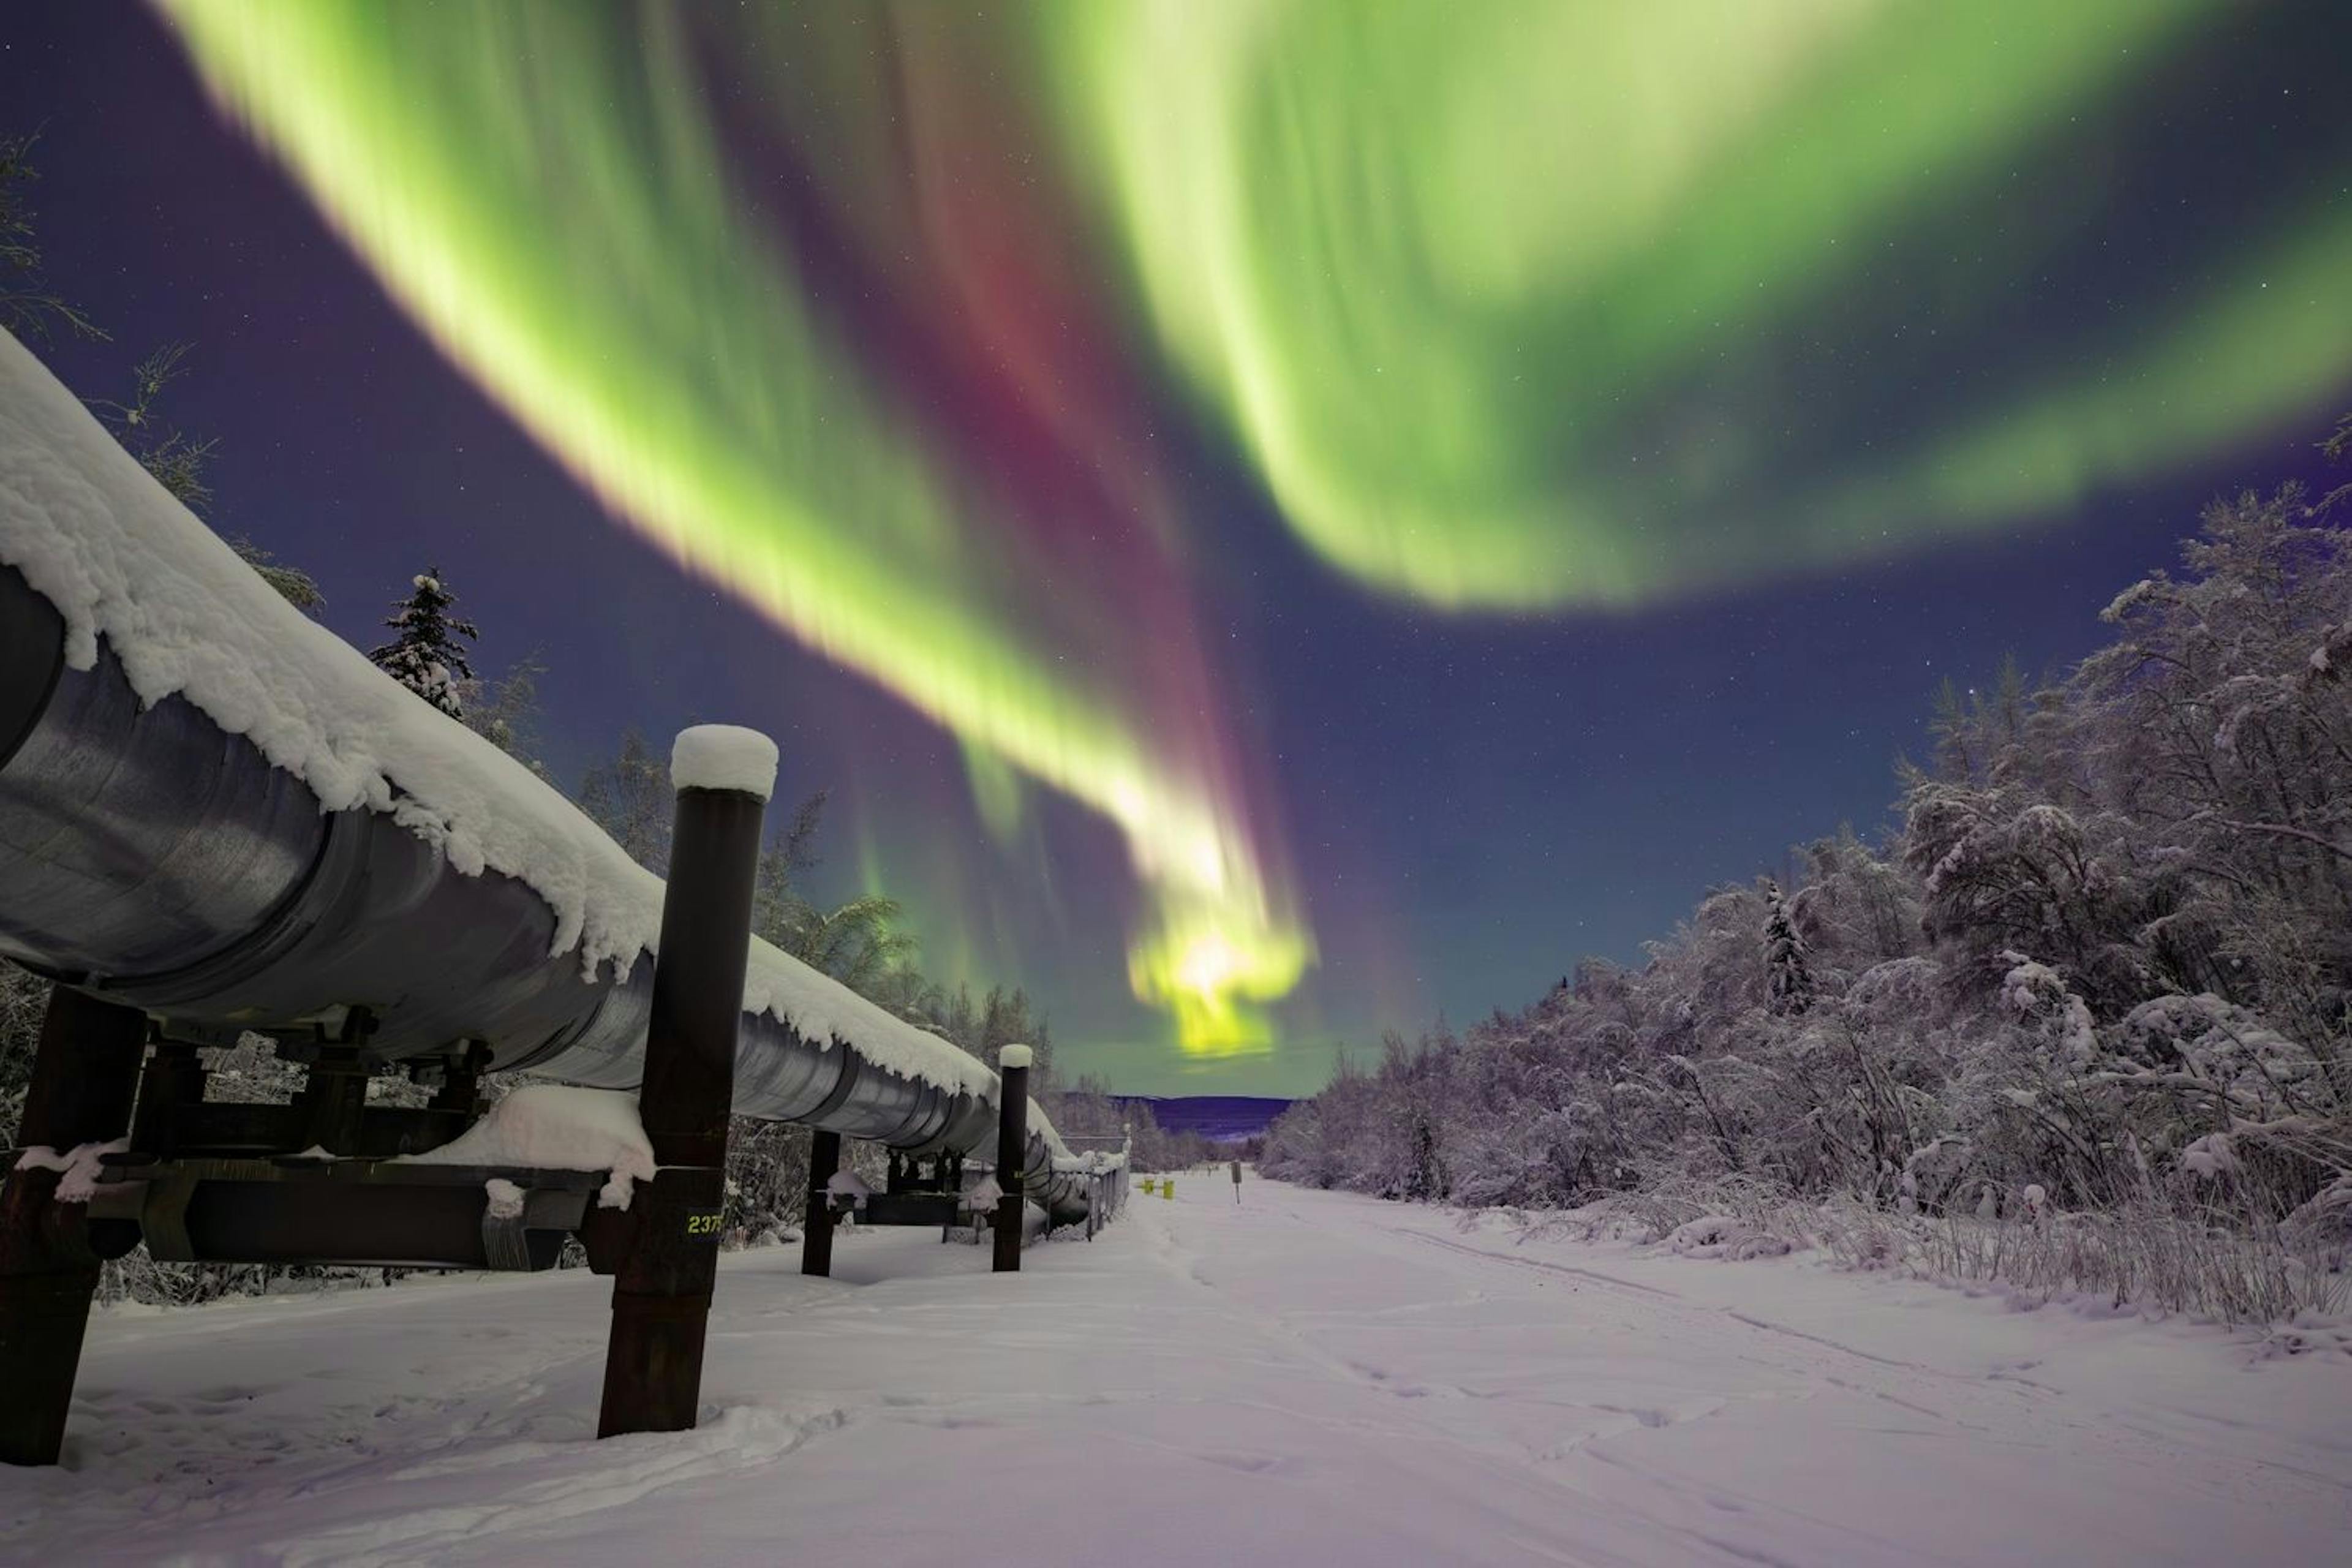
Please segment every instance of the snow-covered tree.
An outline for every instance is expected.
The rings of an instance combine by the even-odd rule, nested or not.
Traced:
[[[1764,958],[1767,978],[1767,993],[1771,1009],[1783,1015],[1801,1015],[1812,1003],[1815,987],[1805,948],[1777,883],[1766,883],[1767,915],[1763,933]]]
[[[897,925],[903,912],[897,901],[880,894],[862,896],[835,908],[823,908],[803,894],[800,879],[818,865],[815,843],[828,794],[821,790],[803,800],[786,826],[772,836],[761,857],[754,889],[754,931],[781,949],[866,995],[883,988],[891,972],[904,966],[914,953],[914,940]]]
[[[89,402],[123,446],[169,494],[199,517],[206,514],[213,498],[207,473],[217,448],[217,439],[194,437],[166,420],[159,403],[165,390],[184,374],[184,362],[194,345],[179,341],[154,351],[132,367],[130,400],[93,399]]]
[[[666,872],[675,809],[674,794],[666,761],[649,746],[642,733],[633,727],[624,734],[619,753],[612,761],[591,768],[583,778],[577,800],[581,809],[640,865],[659,874]]]
[[[479,631],[473,624],[450,615],[455,600],[436,567],[413,577],[411,594],[394,604],[394,614],[383,624],[395,631],[395,639],[371,651],[368,657],[389,675],[453,718],[463,717],[462,685],[473,676],[462,642],[478,640]]]
[[[325,606],[326,597],[317,582],[308,573],[277,560],[271,552],[241,535],[228,541],[233,551],[271,587],[297,609],[311,615]]]
[[[497,680],[467,679],[459,684],[463,722],[541,777],[549,778],[548,771],[537,753],[540,742],[538,681],[547,668],[533,655],[518,660]]]

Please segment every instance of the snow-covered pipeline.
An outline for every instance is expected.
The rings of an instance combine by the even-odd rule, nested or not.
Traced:
[[[375,1019],[370,1047],[387,1060],[436,1056],[479,1040],[501,1070],[526,1067],[577,1084],[631,1089],[638,1080],[663,888],[545,782],[383,676],[349,646],[292,609],[146,474],[22,345],[0,332],[0,952],[188,1030],[291,1026],[360,1005]],[[755,941],[738,1046],[735,1109],[917,1151],[992,1148],[998,1079],[986,1065]],[[1086,1178],[1034,1103],[1029,1163],[1050,1210],[1084,1212]]]

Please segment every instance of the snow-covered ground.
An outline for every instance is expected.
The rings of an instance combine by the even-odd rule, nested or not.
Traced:
[[[1238,1206],[1222,1173],[1181,1180],[1175,1202],[1142,1196],[1102,1239],[1034,1246],[1017,1278],[989,1275],[985,1251],[909,1230],[842,1236],[832,1281],[799,1278],[796,1247],[731,1257],[722,1270],[698,1433],[593,1441],[606,1286],[587,1274],[417,1282],[394,1289],[98,1320],[62,1470],[0,1472],[0,1559],[12,1563],[499,1561],[583,1563],[1232,1564],[2062,1563],[2342,1563],[2352,1537],[2352,1355],[2334,1338],[2294,1356],[2214,1329],[2032,1311],[1908,1281],[1834,1272],[1801,1258],[1732,1264],[1517,1236],[1436,1212],[1250,1182]]]

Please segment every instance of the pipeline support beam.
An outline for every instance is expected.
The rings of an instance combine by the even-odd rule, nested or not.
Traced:
[[[748,962],[751,901],[767,790],[698,786],[682,763],[697,730],[682,732],[672,774],[678,779],[672,855],[652,992],[639,1110],[658,1172],[635,1194],[626,1254],[616,1273],[598,1436],[638,1432],[688,1430],[696,1425],[708,1316],[715,1280],[740,1003]]]
[[[58,1461],[102,1254],[91,1248],[86,1203],[58,1204],[57,1194],[63,1171],[17,1164],[0,1178],[0,1463],[50,1465]],[[44,1019],[16,1143],[19,1150],[46,1146],[58,1155],[121,1137],[129,1126],[148,1028],[144,1014],[57,985]]]
[[[1025,1215],[1024,1160],[1027,1152],[1026,1112],[1028,1104],[1027,1084],[1033,1054],[1026,1045],[1007,1045],[1000,1054],[1000,1127],[996,1179],[1001,1192],[993,1225],[992,1270],[998,1272],[1019,1272]]]
[[[839,1132],[817,1131],[813,1135],[803,1233],[803,1252],[801,1272],[807,1276],[830,1277],[835,1223],[832,1208],[831,1178],[841,1169],[842,1142]]]

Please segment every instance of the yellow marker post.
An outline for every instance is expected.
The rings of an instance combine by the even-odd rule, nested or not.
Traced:
[[[1160,1195],[1165,1199],[1172,1201],[1173,1194],[1173,1181],[1171,1177],[1162,1182],[1160,1189]]]

